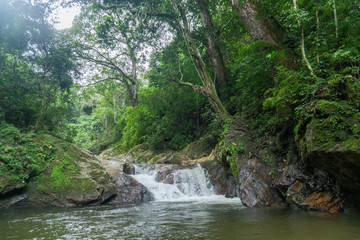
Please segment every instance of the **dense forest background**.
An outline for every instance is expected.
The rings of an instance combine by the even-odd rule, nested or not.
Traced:
[[[309,1],[249,0],[242,1],[234,0],[149,0],[145,1],[107,0],[60,1],[24,0],[1,0],[0,8],[0,170],[10,172],[14,177],[25,180],[38,172],[45,171],[39,161],[50,156],[31,139],[40,134],[47,133],[74,143],[97,154],[114,144],[126,151],[141,143],[155,151],[167,149],[179,150],[205,135],[216,143],[221,142],[227,129],[236,121],[247,122],[243,127],[253,132],[256,138],[274,138],[278,147],[276,151],[286,154],[290,149],[298,153],[306,126],[313,119],[318,119],[323,127],[331,130],[324,144],[343,139],[347,133],[360,139],[360,126],[353,123],[360,121],[360,37],[360,3],[355,0],[313,0]],[[82,10],[71,29],[55,30],[53,12],[61,5],[81,4]],[[45,151],[52,150],[50,144]]]

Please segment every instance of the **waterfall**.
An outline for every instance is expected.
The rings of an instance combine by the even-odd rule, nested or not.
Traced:
[[[146,187],[154,196],[156,201],[194,201],[212,199],[217,196],[212,190],[211,185],[205,174],[204,169],[199,165],[192,167],[185,168],[179,165],[156,165],[144,164],[135,164],[135,174],[132,175],[135,179]]]

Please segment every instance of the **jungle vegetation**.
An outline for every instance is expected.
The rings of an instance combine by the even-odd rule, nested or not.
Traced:
[[[89,149],[97,154],[113,144],[119,145],[126,151],[141,143],[156,151],[167,149],[179,150],[211,131],[214,142],[220,142],[224,129],[239,118],[246,119],[246,128],[254,132],[256,137],[277,136],[287,130],[286,142],[301,140],[302,128],[314,118],[326,118],[330,128],[344,130],[360,139],[360,128],[347,123],[346,118],[360,118],[360,2],[353,0],[295,0],[291,1],[269,0],[91,0],[74,1],[52,0],[2,0],[0,4],[0,171],[7,171],[25,180],[30,176],[46,169],[38,163],[51,156],[43,152],[34,139],[38,134],[47,133]],[[55,29],[53,15],[59,6],[70,6],[79,3],[82,10],[70,29],[60,30]],[[46,145],[47,152],[51,145]]]

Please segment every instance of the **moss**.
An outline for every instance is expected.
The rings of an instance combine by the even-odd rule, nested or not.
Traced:
[[[15,188],[22,186],[32,177],[40,174],[46,170],[46,162],[51,156],[51,152],[43,150],[44,146],[36,141],[35,135],[31,133],[27,133],[21,134],[17,128],[8,124],[0,124],[0,174],[2,177],[0,190],[0,194],[3,192],[10,191]]]
[[[343,148],[346,150],[350,150],[356,148],[360,145],[360,141],[358,133],[360,134],[360,124],[352,118],[348,119],[341,119],[334,123],[334,119],[330,116],[330,117],[323,119],[312,119],[310,123],[307,126],[305,135],[300,142],[300,149],[304,154],[314,151],[328,151],[336,146],[339,148]]]
[[[62,170],[56,170],[49,174],[39,176],[31,183],[33,186],[33,192],[38,192],[48,194],[55,194],[58,196],[65,196],[71,194],[69,193],[74,193],[78,194],[82,193],[91,192],[96,189],[95,183],[88,178],[82,178],[77,175],[79,174],[73,174],[69,172],[65,172]],[[61,176],[56,174],[62,172]],[[53,169],[57,169],[56,167]]]
[[[338,113],[340,106],[338,102],[331,101],[325,100],[320,100],[316,105],[317,114],[324,115],[334,115],[338,114]]]
[[[185,155],[191,158],[195,159],[200,158],[206,156],[210,154],[212,149],[214,148],[217,143],[214,139],[214,138],[211,132],[209,132],[195,142],[190,143],[187,147],[180,151],[182,155]]]
[[[72,144],[68,142],[58,139],[50,135],[42,135],[37,137],[37,141],[43,146],[44,151],[51,151],[52,155],[52,159],[48,159],[47,172],[41,176],[35,179],[35,181],[39,187],[39,190],[46,192],[62,191],[68,189],[72,189],[77,188],[75,183],[80,175],[80,169],[78,163],[80,161],[86,161],[86,159],[83,152]]]
[[[356,138],[352,137],[354,138],[349,138],[344,144],[345,150],[348,151],[356,150],[359,151],[360,149],[360,140]]]

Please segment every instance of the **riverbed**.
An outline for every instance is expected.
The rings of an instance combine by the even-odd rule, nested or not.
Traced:
[[[201,201],[177,202],[156,202],[138,205],[111,206],[107,205],[90,207],[61,209],[62,208],[30,209],[14,209],[0,210],[0,239],[72,239],[152,239],[156,240],[185,239],[212,239],[273,240],[323,240],[343,240],[360,239],[360,214],[342,213],[334,215],[316,212],[309,212],[291,209],[251,208],[245,208],[237,199],[228,201],[207,200]]]

